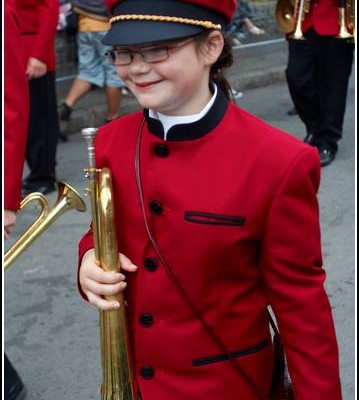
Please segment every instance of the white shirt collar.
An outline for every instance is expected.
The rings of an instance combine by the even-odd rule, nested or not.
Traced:
[[[213,104],[215,100],[217,93],[217,85],[214,83],[212,83],[214,90],[214,92],[211,98],[207,104],[199,113],[191,115],[181,116],[171,116],[165,115],[161,113],[151,109],[149,109],[149,115],[150,117],[158,120],[162,123],[164,131],[164,140],[166,140],[168,131],[172,127],[176,125],[183,124],[187,124],[195,122],[201,119],[209,110]]]

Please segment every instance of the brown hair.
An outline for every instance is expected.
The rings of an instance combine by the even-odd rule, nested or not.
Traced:
[[[233,65],[234,59],[232,47],[232,42],[230,36],[224,34],[224,46],[222,52],[219,57],[217,61],[211,66],[210,71],[210,80],[216,83],[218,87],[222,90],[225,95],[228,101],[232,101],[233,99],[231,91],[231,86],[226,77],[224,71],[225,69],[230,67]],[[207,35],[199,35],[199,39],[206,38],[209,32],[208,31]]]
[[[231,87],[224,73],[225,69],[230,67],[233,65],[234,59],[231,40],[229,36],[224,36],[224,46],[221,54],[217,61],[211,66],[210,73],[210,79],[213,80],[224,93],[227,99],[228,100],[232,100]]]

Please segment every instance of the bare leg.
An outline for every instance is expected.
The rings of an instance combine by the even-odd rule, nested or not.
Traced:
[[[249,18],[244,18],[243,22],[244,22],[245,25],[248,30],[252,29],[255,25],[253,23]]]
[[[107,107],[107,114],[106,119],[110,120],[117,117],[118,116],[121,99],[122,95],[121,88],[113,87],[107,87],[105,88]]]
[[[65,102],[69,107],[73,108],[73,107],[77,101],[81,98],[91,89],[92,85],[92,84],[88,82],[78,78],[75,78],[66,97]]]
[[[256,35],[260,35],[265,33],[265,31],[263,29],[259,28],[248,18],[244,18],[243,22],[244,22],[246,28],[251,34]]]

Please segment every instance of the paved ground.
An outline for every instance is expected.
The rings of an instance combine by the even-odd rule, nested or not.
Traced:
[[[17,367],[28,389],[28,400],[62,400],[66,399],[97,400],[101,376],[98,334],[98,312],[79,297],[76,286],[76,261],[77,243],[88,226],[90,214],[68,211],[6,271],[4,292],[5,304],[4,329],[6,351]],[[354,75],[351,80],[344,129],[344,135],[337,158],[333,164],[323,169],[321,186],[319,194],[325,265],[327,272],[327,287],[333,309],[339,344],[344,400],[353,400],[355,396],[354,370],[355,288],[355,109]],[[272,124],[281,128],[300,138],[304,137],[303,125],[296,116],[289,117],[286,111],[292,107],[286,85],[282,79],[264,82],[266,72],[276,71],[271,77],[283,73],[283,62],[279,60],[277,69],[264,66],[268,56],[285,61],[285,47],[281,47],[279,53],[266,55],[264,49],[253,55],[253,72],[262,65],[262,84],[258,77],[257,87],[251,89],[250,80],[241,86],[241,74],[230,76],[236,86],[244,88],[244,96],[238,101],[241,106]],[[79,133],[74,133],[68,142],[58,144],[58,178],[68,182],[80,192],[88,185],[83,173],[86,162],[86,146]],[[36,207],[31,207],[20,216],[16,231],[21,232],[26,224],[33,220]],[[238,66],[244,67],[250,56],[243,58],[240,53],[237,58]],[[52,205],[55,201],[56,194],[51,194],[48,199]]]

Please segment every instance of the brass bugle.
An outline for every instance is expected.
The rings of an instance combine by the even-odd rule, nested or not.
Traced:
[[[137,395],[133,389],[133,378],[132,355],[130,350],[123,292],[116,296],[104,296],[108,300],[116,300],[121,305],[119,309],[106,311],[100,310],[100,333],[102,374],[101,395],[101,400],[138,400]],[[97,132],[97,128],[86,128],[81,131],[87,143],[88,157],[88,166],[85,170],[89,183],[88,192],[90,196],[92,213],[92,228],[94,240],[94,246],[96,263],[106,271],[120,271],[120,263],[114,217],[113,195],[111,171],[107,168],[96,169],[94,142]]]
[[[275,11],[276,22],[278,27],[282,32],[286,33],[290,33],[294,31],[295,22],[294,19],[294,0],[277,0]]]
[[[306,0],[296,0],[294,12],[295,20],[296,21],[295,26],[295,30],[292,36],[290,37],[293,39],[300,40],[304,39],[304,37],[301,26],[302,26],[302,22],[304,14],[304,4]]]
[[[351,17],[353,13],[352,6],[348,0],[339,0],[339,32],[337,36],[336,37],[340,39],[353,39],[354,37],[354,33],[351,33],[348,28],[350,28],[354,30],[352,25],[354,25],[350,19],[355,19]]]
[[[11,247],[6,252],[4,256],[4,269],[6,269],[32,244],[41,234],[45,232],[47,228],[65,212],[71,209],[75,209],[81,212],[86,211],[86,206],[80,195],[68,184],[60,181],[57,184],[58,195],[57,200],[54,206],[50,208],[46,197],[42,193],[36,192],[30,194],[21,201],[19,211],[23,210],[30,202],[37,201],[41,208],[40,214],[38,217],[33,223]]]

